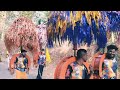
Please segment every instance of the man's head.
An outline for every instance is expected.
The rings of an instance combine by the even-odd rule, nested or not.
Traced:
[[[41,49],[41,52],[44,56],[45,54],[45,50],[43,49]]]
[[[86,62],[87,60],[87,51],[84,49],[79,49],[77,52],[77,60],[84,59],[82,60]]]
[[[23,57],[25,57],[27,52],[26,50],[21,50],[21,53]]]
[[[107,47],[107,56],[105,56],[109,59],[111,59],[115,57],[116,51],[118,51],[118,48],[114,45],[110,45],[108,46]]]

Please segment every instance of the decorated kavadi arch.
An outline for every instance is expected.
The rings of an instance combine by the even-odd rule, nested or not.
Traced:
[[[47,31],[48,35],[48,47],[51,48],[55,46],[53,45],[57,42],[59,42],[59,45],[61,45],[67,40],[71,43],[73,44],[73,49],[76,50],[77,50],[77,46],[83,43],[87,43],[88,47],[89,46],[94,43],[97,44],[98,48],[97,50],[98,52],[100,48],[102,48],[104,49],[107,44],[108,41],[110,40],[114,43],[119,40],[119,36],[120,20],[120,12],[116,11],[52,11],[50,14],[48,21],[48,27]],[[65,73],[68,65],[74,61],[75,61],[76,58],[72,57],[67,57],[62,60],[61,61],[56,68],[54,78],[57,79],[65,79]],[[96,53],[94,57],[94,69],[96,64],[97,70],[99,70],[99,74],[101,74],[101,63],[105,57],[105,55],[101,56],[101,58],[98,57],[100,53]],[[100,75],[96,76],[93,78],[99,78]],[[97,59],[99,58],[98,62],[96,61],[96,57]],[[87,63],[86,67],[90,66]],[[76,56],[76,53],[74,53],[74,56]]]
[[[5,38],[5,45],[9,53],[13,53],[13,50],[16,50],[21,47],[21,48],[23,47],[27,50],[34,53],[36,51],[37,51],[38,46],[38,42],[37,35],[35,31],[35,26],[32,22],[32,21],[25,17],[21,17],[19,18],[13,22],[13,23],[9,29],[7,33],[6,31]],[[14,63],[16,59],[17,56],[18,58],[19,54],[14,54],[11,59],[10,62],[10,70],[13,71],[14,67]],[[26,58],[28,58],[28,68],[30,67],[30,63],[31,61],[29,56],[27,55],[26,54]]]

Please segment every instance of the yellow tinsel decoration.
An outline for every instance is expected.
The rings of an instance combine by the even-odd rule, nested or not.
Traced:
[[[93,16],[92,14],[93,17],[98,28],[99,28],[98,22],[101,18],[101,14],[100,11],[93,11],[93,14],[92,12]]]
[[[63,22],[64,21],[60,20],[60,28],[64,27],[63,26],[62,24]]]
[[[52,23],[50,23],[50,24],[47,29],[48,29],[47,32],[48,30],[48,35],[51,33],[52,29]]]
[[[62,25],[60,26],[62,26],[60,35],[62,36],[66,30],[67,24],[66,20],[65,20],[61,22]]]
[[[64,21],[60,20],[60,36],[64,35],[63,34],[63,28],[62,30],[63,26],[63,22]]]
[[[52,16],[52,14],[48,14],[48,18],[51,18]]]
[[[82,17],[82,11],[78,11],[80,14],[80,20]]]
[[[75,22],[75,19],[73,19],[72,22],[73,27],[72,27],[74,31],[74,29],[76,20]]]
[[[80,12],[81,11],[76,11],[76,15],[75,20],[76,22],[80,20],[81,19],[80,15],[81,17]]]
[[[65,19],[63,22],[63,30],[65,33],[67,26],[67,21]]]
[[[61,23],[60,20],[59,18],[57,22],[58,22],[58,28],[59,28]]]
[[[56,25],[55,32],[58,32],[58,22],[56,22]]]
[[[72,28],[73,28],[74,31],[75,22],[75,18],[73,16],[72,10],[70,13],[70,21],[73,26]]]
[[[67,27],[67,23],[65,19],[62,23],[63,26],[61,30],[61,37],[65,32]]]
[[[60,17],[59,15],[57,20],[56,27],[56,31],[57,33],[60,26]]]
[[[70,12],[70,22],[74,21],[73,20],[73,14],[71,10]]]

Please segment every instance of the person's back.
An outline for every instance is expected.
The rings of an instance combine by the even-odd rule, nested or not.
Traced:
[[[87,68],[84,64],[85,61],[86,63],[87,57],[87,51],[84,49],[79,49],[77,52],[77,56],[76,61],[70,64],[67,69],[66,74],[66,79],[89,79],[92,73],[87,74],[89,73],[88,72]]]
[[[83,64],[84,65],[79,65],[76,61],[74,62],[68,66],[68,68],[66,74],[66,79],[89,79],[90,77],[90,75],[88,75],[88,71],[85,65]]]

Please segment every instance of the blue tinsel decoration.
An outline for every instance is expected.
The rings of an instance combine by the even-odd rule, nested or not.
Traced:
[[[106,29],[104,25],[104,23],[103,25],[101,21],[99,24],[99,32],[97,34],[97,44],[99,48],[105,48],[107,41],[106,33],[105,29]]]
[[[48,21],[48,24],[49,26],[51,22],[53,26],[51,37],[48,38],[48,45],[49,43],[52,48],[53,44],[53,41],[57,42],[56,41],[56,40],[61,41],[61,43],[68,39],[68,40],[74,44],[81,44],[83,42],[89,43],[87,44],[90,45],[92,41],[93,38],[96,42],[99,48],[103,48],[105,47],[107,42],[106,31],[108,30],[113,31],[115,32],[120,30],[119,27],[120,29],[120,14],[115,11],[101,11],[102,16],[102,20],[100,21],[99,22],[99,27],[97,27],[97,26],[94,19],[92,17],[91,21],[91,25],[88,24],[85,14],[82,15],[82,21],[80,22],[81,21],[76,22],[76,27],[75,25],[74,30],[72,30],[72,26],[71,24],[68,28],[67,26],[65,33],[60,37],[59,32],[60,32],[60,28],[58,33],[55,33],[56,23],[56,22],[58,18],[58,14],[52,16]],[[63,11],[65,12],[60,12],[61,14],[60,13],[60,18],[61,20],[65,20],[66,19],[68,24],[70,21],[70,11]],[[109,20],[107,23],[107,26],[103,26],[105,25],[101,22],[105,22],[106,18],[107,16]],[[76,12],[74,10],[73,15],[73,17]],[[54,12],[51,14],[55,14]]]
[[[80,22],[78,22],[80,21],[76,22],[76,26],[74,27],[73,36],[73,43],[74,45],[78,44],[78,37],[80,29]]]
[[[108,17],[110,22],[109,23],[109,27],[108,27],[110,31],[111,31],[115,32],[120,30],[119,27],[120,29],[120,15],[118,13],[112,12],[107,12],[107,17]]]
[[[91,28],[94,35],[94,39],[96,42],[97,38],[98,29],[94,19],[92,17],[91,24]]]

